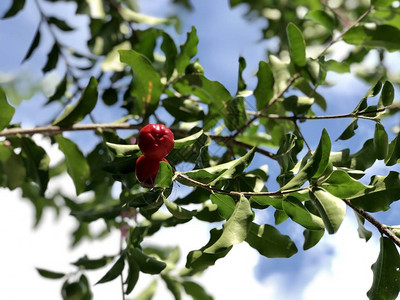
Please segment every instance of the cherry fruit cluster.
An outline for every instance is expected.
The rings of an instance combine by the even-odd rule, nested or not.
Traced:
[[[145,186],[152,187],[154,183],[159,170],[159,165],[160,161],[168,162],[165,158],[174,147],[174,136],[171,130],[163,124],[148,124],[139,131],[138,140],[138,144],[140,149],[143,154],[137,159],[135,173],[136,173],[136,177],[141,184]]]

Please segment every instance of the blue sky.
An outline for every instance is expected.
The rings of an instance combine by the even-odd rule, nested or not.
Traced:
[[[278,229],[294,238],[300,252],[289,259],[267,259],[259,256],[256,252],[245,245],[237,245],[228,256],[211,269],[200,279],[218,299],[244,299],[246,287],[256,292],[250,299],[336,299],[340,297],[350,299],[363,299],[372,279],[371,265],[376,259],[379,234],[368,225],[374,232],[374,237],[367,244],[358,238],[354,217],[350,211],[343,226],[335,236],[324,236],[323,241],[312,249],[305,252],[301,250],[302,240],[302,230],[297,225],[286,222]],[[195,8],[192,13],[180,8],[171,9],[166,0],[143,1],[139,1],[143,12],[150,15],[163,17],[167,14],[178,14],[182,22],[182,35],[177,35],[171,27],[169,31],[180,43],[185,40],[187,32],[195,25],[199,38],[198,57],[209,79],[221,81],[232,94],[236,91],[238,63],[239,56],[245,57],[247,64],[245,76],[251,90],[256,84],[254,76],[260,60],[264,60],[268,47],[274,47],[274,41],[261,41],[261,29],[266,25],[265,20],[247,21],[241,16],[247,11],[244,5],[230,11],[227,1],[204,0],[194,2]],[[51,228],[59,228],[60,245],[49,245],[50,250],[63,255],[49,255],[48,250],[41,250],[40,243],[33,247],[37,253],[29,259],[24,257],[25,266],[18,265],[32,276],[35,275],[27,269],[42,265],[50,268],[54,264],[62,269],[68,267],[67,263],[82,254],[104,253],[86,243],[71,253],[66,252],[66,236],[73,225],[66,214],[56,223],[51,219],[55,216],[47,215],[38,232],[30,232],[31,217],[29,209],[23,201],[0,203],[0,217],[10,218],[6,211],[23,212],[25,220],[17,222],[16,227],[23,234],[30,238],[31,242],[51,240],[46,234],[55,235]],[[31,78],[40,79],[40,71],[50,46],[41,47],[21,69],[20,62],[33,36],[38,23],[38,14],[33,1],[27,1],[27,8],[16,17],[0,23],[0,41],[6,41],[7,47],[2,49],[0,60],[0,74],[5,73],[29,74]],[[348,75],[334,76],[328,78],[335,82],[335,86],[320,89],[328,101],[328,113],[348,113],[370,87]],[[168,243],[182,243],[185,252],[202,247],[208,239],[208,226],[194,222],[185,229],[179,228],[172,239],[170,233],[161,233],[156,237],[157,241]],[[45,124],[49,115],[59,111],[57,104],[48,108],[36,109],[45,102],[44,96],[38,95],[28,101],[22,101],[14,120],[28,126]],[[333,141],[350,121],[336,120],[322,123],[307,122],[303,125],[305,137],[312,147],[316,146],[323,126],[327,127]],[[351,140],[351,148],[358,149],[373,132],[373,125],[361,120],[359,134]],[[118,109],[111,111],[99,102],[95,114],[101,122],[112,122],[123,112]],[[94,289],[96,299],[107,299],[119,290],[118,284],[112,283],[107,290],[107,284]],[[86,151],[95,143],[91,133],[69,134]],[[51,287],[49,292],[58,293],[55,284],[36,276],[34,281],[36,286]],[[88,32],[83,29],[68,38],[70,43],[87,39]],[[267,210],[258,221],[273,224],[273,210]],[[382,221],[395,222],[395,212],[378,215]],[[103,247],[112,253],[116,239],[115,233]],[[73,16],[74,6],[63,4],[63,15]],[[0,290],[0,299],[23,299],[11,294],[1,294],[11,290]],[[10,0],[2,0],[0,4],[0,15],[12,4]],[[19,195],[2,190],[0,194],[9,199],[18,199]],[[58,160],[60,156],[59,151],[42,141]],[[257,155],[254,164],[259,165],[271,162]],[[16,244],[20,243],[11,232],[1,232]],[[83,28],[88,21],[79,16],[73,24],[81,24]],[[277,187],[274,173],[271,177],[271,190]],[[340,150],[348,142],[338,142],[333,147]],[[7,265],[16,275],[10,280],[17,285],[17,272],[12,270],[13,265]],[[61,185],[72,184],[68,178],[62,178]],[[373,170],[384,175],[387,171],[378,167]],[[192,234],[193,230],[198,231],[202,229],[194,241]],[[61,65],[53,76],[62,73],[63,69]],[[352,283],[349,276],[361,279]],[[352,287],[345,295],[341,290]],[[272,163],[271,172],[276,172],[276,167]],[[44,36],[48,44],[52,38]],[[156,299],[167,299],[164,294]],[[324,291],[329,291],[328,295],[321,296]],[[332,288],[336,283],[341,289]],[[39,296],[40,290],[33,288]],[[8,253],[14,255],[11,247]],[[50,257],[51,264],[45,259]],[[53,299],[50,294],[46,299]]]

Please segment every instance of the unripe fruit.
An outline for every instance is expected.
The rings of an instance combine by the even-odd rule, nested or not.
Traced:
[[[138,137],[138,144],[140,149],[145,156],[153,159],[160,160],[170,153],[174,146],[174,136],[172,132],[169,128],[164,125],[160,124],[148,124],[140,130]]]
[[[169,162],[164,158],[160,159],[162,160],[154,159],[150,158],[144,155],[142,155],[137,159],[136,163],[136,167],[135,171],[137,180],[143,185],[146,186],[151,187],[153,186],[159,170],[159,165],[160,161]]]

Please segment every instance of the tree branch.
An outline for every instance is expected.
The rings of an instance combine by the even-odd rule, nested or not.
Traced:
[[[345,203],[357,213],[372,224],[374,226],[375,226],[382,235],[386,235],[389,238],[399,247],[400,247],[400,239],[385,225],[381,223],[369,214],[363,210],[354,206],[349,200],[343,200]]]
[[[233,196],[256,197],[267,196],[281,196],[292,193],[307,190],[310,188],[308,187],[301,188],[290,190],[285,191],[267,192],[243,192],[224,190],[219,189],[193,179],[186,176],[182,173],[177,171],[175,171],[175,177],[178,177],[196,186],[207,190],[213,193],[217,193],[222,194]]]

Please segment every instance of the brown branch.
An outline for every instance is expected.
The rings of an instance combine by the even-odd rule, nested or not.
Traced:
[[[247,111],[246,113],[250,115],[258,115],[260,118],[279,119],[295,121],[300,120],[319,120],[330,119],[351,118],[355,118],[371,120],[375,121],[378,119],[375,117],[369,117],[365,115],[367,115],[382,112],[386,110],[392,110],[399,109],[399,105],[396,104],[374,110],[358,112],[357,113],[339,114],[335,115],[317,116],[299,116],[295,115],[291,116],[285,116],[274,114],[265,114],[257,112]]]
[[[297,74],[293,75],[288,82],[285,88],[281,90],[278,94],[269,101],[266,107],[262,110],[258,112],[248,121],[241,128],[237,130],[235,134],[229,138],[234,139],[245,130],[255,121],[261,116],[261,114],[270,108],[278,99],[282,97],[285,92],[292,86],[297,79],[301,77],[301,76],[298,72]]]
[[[363,210],[354,206],[349,200],[343,200],[345,203],[357,213],[372,224],[374,226],[375,226],[382,235],[386,235],[389,238],[399,247],[400,247],[400,239],[385,225],[381,223],[369,214]]]
[[[343,38],[344,35],[350,30],[356,26],[364,19],[374,10],[374,6],[372,5],[371,5],[368,10],[367,10],[350,26],[345,30],[338,36],[330,41],[328,44],[318,56],[317,58],[319,58],[323,56],[329,49],[331,46]]]
[[[115,129],[113,130],[122,129],[140,129],[144,126],[141,124],[117,123],[110,123],[108,124],[76,124],[70,127],[48,126],[38,127],[25,129],[21,128],[12,128],[0,131],[0,136],[5,137],[11,137],[21,135],[32,135],[37,133],[42,134],[54,135],[62,133],[62,132],[75,131],[95,130],[102,129]]]
[[[219,189],[204,183],[198,181],[188,177],[183,174],[183,173],[175,171],[175,177],[178,177],[196,186],[207,190],[213,193],[217,193],[222,194],[233,196],[255,197],[268,196],[284,196],[284,195],[296,192],[304,191],[309,189],[309,187],[300,188],[291,190],[284,191],[266,192],[243,192],[224,190]]]

